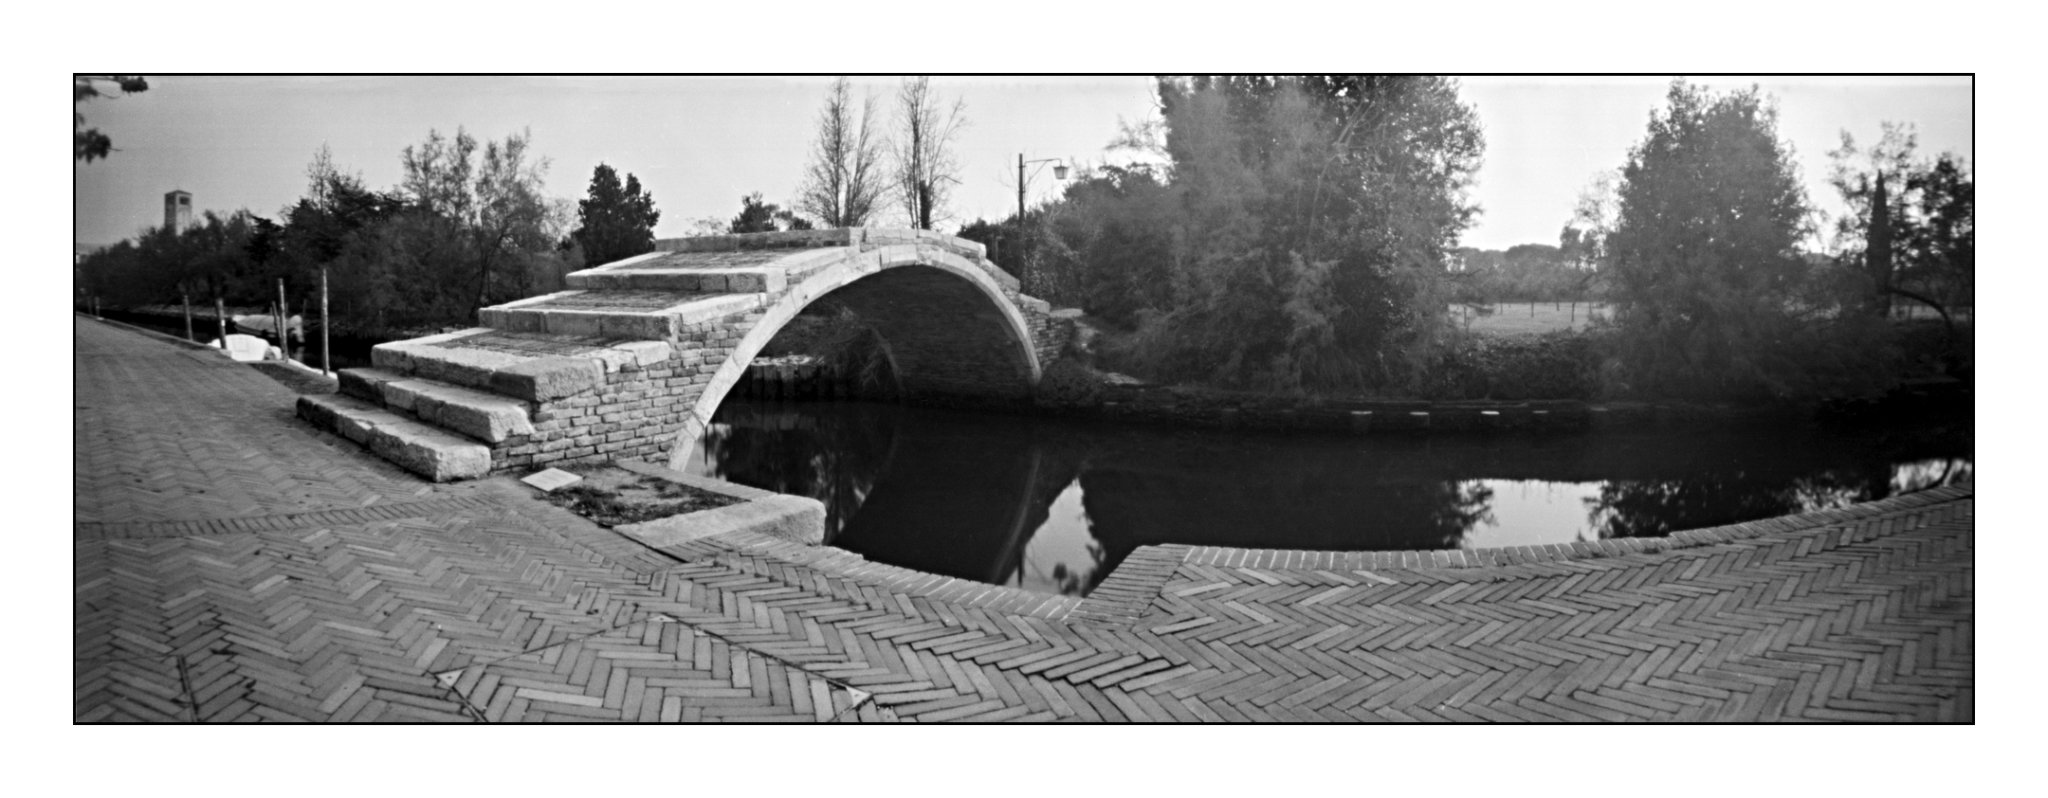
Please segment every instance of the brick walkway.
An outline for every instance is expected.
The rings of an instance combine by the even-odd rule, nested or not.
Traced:
[[[75,322],[74,719],[81,720],[773,721],[1002,720],[1970,720],[1973,715],[1973,487],[1949,488],[1813,516],[1681,534],[1672,540],[1435,556],[1269,552],[1170,546],[1141,548],[1088,600],[1043,597],[866,562],[845,552],[733,536],[652,551],[540,501],[511,479],[431,486],[291,417],[292,391],[253,369],[141,334],[82,319]]]

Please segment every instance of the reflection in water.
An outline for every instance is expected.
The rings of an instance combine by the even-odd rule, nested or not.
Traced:
[[[826,504],[828,542],[879,562],[1042,592],[1085,595],[1137,546],[1166,543],[1322,550],[1420,549],[1547,544],[1613,537],[1648,536],[1866,501],[1974,478],[1970,426],[1876,433],[1829,432],[1801,427],[1746,430],[1618,432],[1509,436],[1423,436],[1313,437],[1125,427],[862,403],[765,403],[733,400],[722,406],[691,470],[763,488],[818,498]]]

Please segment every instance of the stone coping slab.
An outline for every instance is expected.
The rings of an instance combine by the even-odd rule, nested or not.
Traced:
[[[613,464],[632,473],[664,480],[714,494],[740,499],[740,503],[671,516],[642,523],[617,526],[615,530],[654,548],[663,548],[700,539],[744,532],[784,541],[813,546],[822,544],[824,536],[825,506],[815,499],[777,493],[713,479],[695,476],[638,461],[617,460]]]

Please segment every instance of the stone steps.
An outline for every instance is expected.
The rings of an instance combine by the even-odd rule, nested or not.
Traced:
[[[657,251],[569,274],[566,279],[569,288],[580,290],[649,290],[700,293],[773,293],[787,287],[786,270],[781,264],[771,267],[766,264],[792,259],[783,253],[756,253],[689,256],[679,253]]]
[[[364,446],[377,455],[429,480],[440,482],[481,477],[490,472],[492,455],[489,447],[356,398],[336,395],[305,395],[298,398],[297,415],[313,424]]]
[[[372,350],[373,367],[401,377],[419,378],[486,392],[525,402],[546,401],[582,393],[603,383],[605,373],[657,364],[669,358],[672,347],[666,341],[608,341],[595,338],[476,329],[378,345]]]
[[[677,338],[688,325],[705,323],[762,306],[765,293],[698,292],[662,289],[569,290],[479,310],[479,321],[486,327],[504,331],[597,338],[667,340]]]
[[[339,389],[342,394],[409,415],[416,419],[488,443],[501,443],[514,436],[531,435],[530,404],[500,395],[404,375],[381,369],[346,369],[340,375]]]

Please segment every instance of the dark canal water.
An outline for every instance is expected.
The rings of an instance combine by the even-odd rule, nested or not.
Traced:
[[[828,506],[828,542],[881,563],[1044,592],[1085,594],[1138,546],[1162,543],[1324,550],[1428,549],[1565,543],[1615,537],[1648,536],[1850,504],[1973,479],[1973,430],[1969,423],[1901,430],[1830,431],[1808,426],[1501,435],[1331,437],[1134,427],[865,403],[732,401],[723,404],[690,470],[766,489],[818,498]]]

